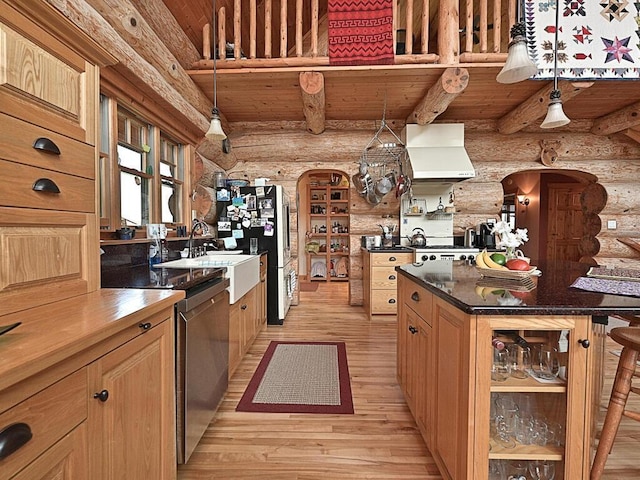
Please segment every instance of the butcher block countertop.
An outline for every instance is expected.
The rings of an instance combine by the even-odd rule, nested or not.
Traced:
[[[409,264],[396,267],[399,274],[406,276],[467,314],[490,315],[578,315],[605,316],[624,313],[640,314],[640,298],[636,297],[585,291],[571,286],[576,279],[586,276],[589,266],[585,264],[564,262],[537,265],[543,275],[532,278],[535,287],[528,288],[515,281],[482,277],[475,266],[462,261],[455,261],[445,264],[446,261],[433,261],[417,264]]]
[[[141,320],[170,307],[184,297],[184,291],[171,290],[115,289],[102,289],[97,291],[1,317],[0,323],[4,325],[22,322],[18,327],[0,336],[0,392],[33,375],[54,367],[60,362],[78,357],[78,366],[82,366],[84,358],[101,352],[92,352],[92,348],[99,344],[106,349],[112,338],[114,346],[120,341],[118,336],[138,327]],[[8,398],[0,400],[0,411]]]

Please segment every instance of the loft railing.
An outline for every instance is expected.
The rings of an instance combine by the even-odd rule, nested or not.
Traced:
[[[214,51],[225,52],[217,57],[217,68],[264,68],[318,66],[329,65],[328,42],[327,0],[295,0],[295,11],[289,11],[288,6],[294,2],[271,0],[234,0],[231,13],[222,6],[216,13],[216,32],[217,46],[211,45],[212,25],[205,25],[203,32],[203,59],[197,63],[196,68],[211,68]],[[505,62],[509,41],[509,31],[516,18],[516,0],[393,0],[395,64],[439,63],[445,65],[464,63]]]

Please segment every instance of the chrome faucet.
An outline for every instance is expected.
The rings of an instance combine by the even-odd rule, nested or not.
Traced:
[[[192,226],[187,245],[188,251],[188,258],[193,258],[197,255],[194,255],[193,239],[196,229],[200,229],[203,235],[207,235],[209,232],[209,227],[204,221],[194,218],[192,222]]]

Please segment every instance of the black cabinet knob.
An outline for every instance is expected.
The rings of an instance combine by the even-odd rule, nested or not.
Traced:
[[[101,390],[103,391],[94,394],[93,397],[94,398],[99,400],[102,402],[106,402],[109,396],[109,392],[106,390]]]
[[[409,326],[409,330],[412,334],[416,334],[418,331],[419,330],[415,327],[411,326]]]
[[[0,433],[0,460],[4,459],[25,445],[33,436],[32,432],[29,425],[25,423],[15,423],[4,427]]]
[[[411,298],[412,300],[417,302],[418,300],[419,302],[419,297],[420,299],[418,292],[414,292],[411,296]]]
[[[397,260],[396,257],[392,256],[393,257],[389,257],[389,261],[393,262]]]
[[[388,300],[388,303],[393,304],[397,303],[396,302],[396,300],[392,298]]]
[[[395,280],[396,278],[396,276],[395,275],[391,275],[387,278],[390,280]]]
[[[245,310],[247,309],[247,305],[245,304],[244,303],[241,307],[241,310]]]
[[[579,339],[578,342],[585,349],[590,347],[590,341],[587,339]]]
[[[143,322],[145,323],[140,323],[138,326],[144,331],[149,330],[152,326],[153,325],[149,322]]]

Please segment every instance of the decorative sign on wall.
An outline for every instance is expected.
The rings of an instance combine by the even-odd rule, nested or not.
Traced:
[[[558,42],[557,49],[558,77],[571,80],[582,79],[586,80],[609,79],[640,79],[640,1],[626,0],[559,0]],[[525,16],[530,55],[538,67],[537,79],[553,79],[556,10],[556,0],[525,0]]]

